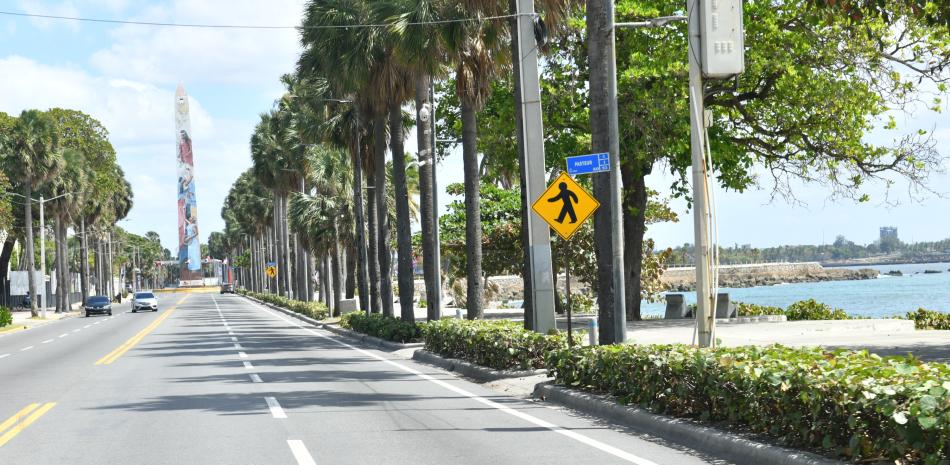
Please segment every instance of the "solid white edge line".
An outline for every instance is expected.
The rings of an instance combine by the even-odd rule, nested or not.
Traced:
[[[245,369],[252,369],[254,368],[250,361],[245,361],[243,362]]]
[[[258,374],[253,373],[251,374],[250,375],[250,379],[255,383],[263,383],[263,381]]]
[[[466,390],[435,378],[405,365],[396,362],[363,349],[348,344],[287,319],[280,315],[273,314],[278,318],[307,332],[353,350],[357,352],[385,363],[438,385],[446,389],[500,411],[504,412],[538,426],[559,434],[637,465],[658,465],[657,463],[630,453],[546,421],[479,396]],[[253,306],[263,310],[263,308],[252,302]]]
[[[265,397],[265,400],[271,413],[274,418],[279,419],[286,419],[287,415],[274,397]]]
[[[312,457],[304,444],[302,440],[286,440],[296,460],[299,465],[316,465],[316,463]]]

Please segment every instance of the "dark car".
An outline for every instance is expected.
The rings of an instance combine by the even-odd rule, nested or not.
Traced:
[[[229,293],[234,294],[235,292],[233,283],[226,283],[221,285],[220,292],[222,294]]]
[[[112,315],[112,310],[111,303],[108,297],[104,296],[92,296],[88,298],[84,307],[86,317],[89,317],[93,313],[100,313]]]

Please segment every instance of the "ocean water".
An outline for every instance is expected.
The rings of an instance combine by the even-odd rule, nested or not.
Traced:
[[[849,267],[877,269],[882,275],[877,279],[867,280],[785,284],[748,288],[722,288],[719,292],[729,292],[731,300],[772,306],[785,307],[799,300],[813,299],[844,310],[853,315],[873,317],[883,317],[901,314],[921,308],[950,312],[950,262],[922,264]],[[651,303],[643,302],[642,313],[646,315],[664,315],[665,302]],[[695,293],[684,293],[687,303],[695,303]],[[890,270],[900,270],[904,275],[900,277],[885,275]],[[938,270],[940,274],[924,274],[924,270]]]

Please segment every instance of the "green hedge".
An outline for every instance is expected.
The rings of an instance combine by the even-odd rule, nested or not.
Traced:
[[[651,346],[614,345],[554,350],[548,354],[547,363],[558,383],[617,396],[622,403],[638,405],[658,413],[722,423],[738,429],[768,436],[790,446],[816,449],[855,460],[872,461],[886,459],[891,463],[950,464],[950,367],[940,363],[929,364],[909,357],[882,357],[864,352],[787,348],[782,346],[702,349],[679,345]]]
[[[414,323],[405,322],[400,319],[379,314],[368,315],[364,312],[351,312],[343,316],[339,322],[342,327],[383,339],[402,343],[416,341],[421,337],[422,331],[421,326]]]
[[[922,308],[914,312],[907,312],[906,318],[914,321],[916,329],[925,330],[950,330],[950,314],[923,309]]]
[[[777,307],[737,302],[737,312],[739,316],[776,315],[785,315],[788,321],[817,320],[844,320],[856,318],[847,314],[844,310],[830,307],[830,306],[812,299],[793,303],[785,309]]]
[[[13,320],[13,316],[11,310],[5,307],[0,306],[0,327],[4,327],[12,324]]]
[[[426,350],[448,357],[461,359],[483,366],[495,369],[533,369],[545,367],[545,353],[568,347],[566,338],[563,334],[545,335],[524,329],[521,323],[504,320],[496,321],[443,319],[427,323],[423,331]]]
[[[319,320],[325,319],[329,314],[327,307],[319,302],[307,302],[291,299],[274,294],[253,292],[245,289],[239,289],[236,291],[243,295],[249,296],[261,301],[285,308],[294,312]]]

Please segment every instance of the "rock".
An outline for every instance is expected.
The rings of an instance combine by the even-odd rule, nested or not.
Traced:
[[[888,271],[886,274],[890,276],[903,276],[903,274],[901,271],[897,270],[890,270],[892,271]]]
[[[925,269],[924,274],[938,274],[942,272],[943,271],[937,270],[926,270]]]

